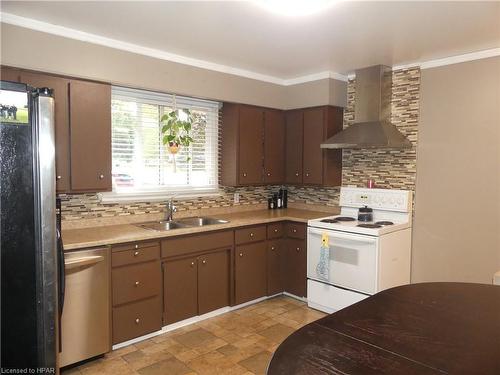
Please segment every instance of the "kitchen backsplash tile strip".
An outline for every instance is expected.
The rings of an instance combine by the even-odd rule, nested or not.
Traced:
[[[374,179],[378,186],[386,188],[408,189],[414,191],[416,168],[416,150],[419,103],[420,69],[416,68],[393,71],[392,122],[410,139],[415,147],[407,150],[343,150],[343,185],[365,186],[367,178]],[[165,202],[105,203],[101,202],[96,194],[77,194],[69,195],[61,194],[63,220],[70,220],[108,218],[147,214],[161,214],[164,210]],[[240,187],[221,187],[219,196],[193,198],[174,202],[181,214],[193,210],[254,206],[258,208],[266,204],[270,193],[278,190],[278,186]],[[288,186],[290,205],[312,205],[330,207],[338,206],[340,188],[306,187]],[[352,123],[354,119],[354,79],[348,82],[348,105],[344,113],[344,127]],[[240,202],[235,204],[233,200],[236,192],[240,194]]]
[[[377,187],[398,189],[415,190],[416,165],[416,150],[419,114],[420,68],[412,68],[393,71],[392,100],[392,122],[412,143],[413,147],[409,149],[362,149],[358,150],[350,149],[343,150],[342,181],[343,186],[352,185],[360,187],[366,186],[367,179],[373,179]],[[353,123],[354,119],[354,101],[355,95],[354,80],[349,80],[348,85],[348,105],[344,112],[344,128]]]

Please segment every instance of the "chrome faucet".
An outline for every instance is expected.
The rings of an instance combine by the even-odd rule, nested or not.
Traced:
[[[173,198],[171,198],[167,201],[166,208],[165,221],[172,221],[173,219],[173,215],[177,210],[176,206],[173,205]]]

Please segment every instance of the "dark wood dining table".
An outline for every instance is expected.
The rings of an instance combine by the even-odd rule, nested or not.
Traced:
[[[267,375],[364,374],[485,374],[500,375],[500,286],[465,283],[443,283],[414,284],[388,289],[303,327],[287,338],[277,349],[268,367]]]

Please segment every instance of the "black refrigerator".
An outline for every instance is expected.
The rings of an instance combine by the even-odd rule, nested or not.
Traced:
[[[0,81],[0,198],[1,280],[1,350],[0,365],[2,369],[21,369],[30,373],[28,369],[36,369],[37,373],[56,373],[59,348],[58,336],[64,284],[64,261],[56,212],[54,122],[54,102],[50,89],[35,88],[19,83]]]

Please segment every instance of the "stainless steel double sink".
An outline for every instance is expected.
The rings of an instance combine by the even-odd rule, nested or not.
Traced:
[[[222,224],[228,223],[230,221],[209,217],[189,217],[176,220],[168,221],[157,221],[134,224],[142,228],[154,230],[159,231],[170,231],[170,230],[186,228],[201,227],[209,225]]]

